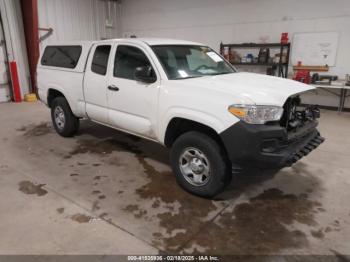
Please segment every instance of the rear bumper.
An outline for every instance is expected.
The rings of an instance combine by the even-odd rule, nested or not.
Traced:
[[[302,128],[296,132],[291,133],[287,133],[283,127],[276,125],[251,125],[240,121],[223,132],[220,135],[230,159],[234,164],[242,167],[246,166],[271,169],[272,168],[280,168],[290,166],[308,154],[320,145],[325,139],[321,137],[317,129],[317,121],[308,123]]]

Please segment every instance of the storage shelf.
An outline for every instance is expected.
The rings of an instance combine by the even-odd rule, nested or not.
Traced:
[[[277,43],[244,43],[242,44],[222,44],[223,47],[241,48],[257,48],[272,47],[279,48],[283,46],[284,47],[290,47],[290,43],[285,44]]]
[[[239,62],[235,63],[231,63],[232,65],[241,66],[267,66],[265,67],[273,66],[277,66],[276,71],[277,69],[278,76],[282,77],[287,78],[288,73],[289,61],[290,50],[291,44],[289,43],[253,43],[231,44],[225,44],[221,43],[220,46],[220,52],[223,56],[224,50],[224,48],[228,48],[230,54],[232,49],[241,49],[254,48],[258,49],[265,48],[276,48],[280,49],[279,56],[280,54],[280,62],[276,63],[261,63],[257,62],[245,63]],[[282,54],[286,54],[286,62],[282,64]]]

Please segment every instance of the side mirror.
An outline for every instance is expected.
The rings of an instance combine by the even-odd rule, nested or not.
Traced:
[[[145,66],[141,67],[137,67],[134,72],[135,80],[146,83],[154,83],[157,79],[155,73],[152,68],[151,66]]]

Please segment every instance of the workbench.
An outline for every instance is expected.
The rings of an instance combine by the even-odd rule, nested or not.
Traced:
[[[332,85],[314,84],[311,85],[317,88],[317,89],[321,89],[329,93],[338,97],[339,97],[338,113],[343,111],[345,102],[347,97],[349,97],[348,90],[350,90],[350,86],[346,86],[345,83],[346,82],[336,82],[342,84]],[[335,90],[340,90],[340,93],[333,91]]]

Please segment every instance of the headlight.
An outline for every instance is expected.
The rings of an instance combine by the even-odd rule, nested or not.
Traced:
[[[281,119],[283,112],[283,108],[281,107],[276,106],[248,105],[231,105],[228,109],[230,113],[231,113],[240,119],[248,123],[253,124],[264,124],[267,122],[274,121],[278,121]]]

